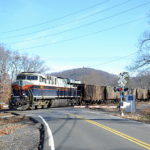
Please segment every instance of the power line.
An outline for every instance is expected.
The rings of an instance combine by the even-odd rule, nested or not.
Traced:
[[[87,67],[91,68],[89,67],[94,67],[102,65],[110,64],[111,63],[116,62],[124,58],[125,58],[129,57],[138,53],[137,51],[132,53],[131,53],[125,56],[122,56],[118,58],[114,58],[114,59],[110,61],[106,61],[106,62],[95,65],[87,66]],[[46,59],[50,59],[50,57],[46,57]],[[43,58],[45,58],[44,56]]]
[[[59,32],[58,32],[44,36],[45,37],[52,36],[60,34],[71,31],[81,28],[87,26],[97,23],[101,21],[107,20],[114,17],[121,15],[125,13],[129,13],[128,12],[138,8],[141,7],[146,6],[144,5],[150,4],[150,2],[146,2],[148,3],[144,3],[128,9],[124,10],[109,16],[101,18],[91,22],[84,24],[81,25],[70,29]],[[7,37],[8,38],[13,38],[23,36],[28,35],[30,34],[22,34],[20,35],[16,36],[18,35]],[[36,32],[32,32],[32,34],[34,33],[38,33]],[[32,39],[34,39],[33,37]],[[35,39],[37,39],[36,37]]]
[[[88,66],[89,67],[93,67],[103,65],[109,64],[115,62],[116,62],[124,58],[126,58],[136,54],[137,53],[139,52],[135,52],[130,54],[129,55],[123,56],[113,60],[109,61],[96,65]]]
[[[83,27],[87,25],[92,25],[90,24],[98,23],[94,21],[95,22],[92,22],[85,24],[69,29],[68,29],[64,31],[58,32],[51,34],[46,34],[48,35],[38,37],[32,38],[28,40],[24,40],[23,42],[26,41],[28,41],[38,39],[44,38],[55,35],[64,33],[70,31],[75,30],[73,29],[77,29]],[[88,15],[85,17],[80,18],[80,20],[83,20],[85,18],[93,17],[93,16],[98,14],[112,9],[123,5],[129,2],[131,0],[128,0],[122,3],[117,4],[111,7],[104,9],[100,11],[96,12],[93,14]],[[8,38],[13,38],[15,37],[28,35],[40,32],[51,29],[57,28],[57,26],[54,26],[54,27],[43,29],[45,30],[40,30],[38,31],[32,32],[25,34],[18,35],[7,37]],[[99,22],[100,21],[101,21],[105,20],[105,17],[103,18],[97,20],[95,20]],[[74,20],[67,23],[63,24],[60,25],[67,25],[69,23],[74,22]],[[20,39],[19,41],[13,43],[15,43],[22,42]]]
[[[59,26],[55,26],[42,29],[41,30],[35,31],[28,33],[18,35],[14,35],[5,37],[3,38],[12,38],[26,36],[41,32],[52,29],[56,28],[60,26],[67,25],[68,24],[74,22],[74,20],[68,22],[67,23],[61,24]],[[92,17],[95,15],[96,15],[100,13],[104,13],[102,12],[108,11],[114,8],[118,7],[127,3],[131,1],[129,0],[126,1],[122,3],[117,4],[113,6],[99,11],[92,14],[90,14],[85,17],[82,17],[78,20],[82,20],[87,18]]]
[[[39,26],[50,23],[63,19],[73,15],[76,15],[77,14],[85,11],[96,7],[104,4],[108,2],[110,0],[105,1],[107,0],[105,0],[99,3],[97,3],[93,5],[79,10],[65,15],[60,17],[55,18],[47,21],[32,25],[28,26],[27,26],[20,28],[15,29],[3,32],[0,33],[8,33],[18,31],[27,29]]]
[[[31,47],[23,48],[25,49],[19,49],[22,50],[34,49],[37,48],[44,47],[56,44],[63,43],[65,42],[74,40],[79,39],[93,35],[108,31],[118,28],[122,26],[124,26],[131,23],[138,21],[146,17],[142,17],[132,20],[129,21],[124,23],[120,24],[107,28],[105,28],[105,29],[90,33],[75,37],[69,39],[63,40],[57,41],[59,42],[51,43],[43,44]]]

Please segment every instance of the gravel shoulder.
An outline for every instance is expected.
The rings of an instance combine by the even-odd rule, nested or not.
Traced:
[[[100,111],[103,111],[111,114],[115,116],[117,116],[128,119],[142,122],[150,124],[150,101],[146,101],[148,102],[138,102],[136,105],[136,112],[134,113],[124,113],[124,116],[120,116],[120,112],[118,108],[112,109],[110,108],[100,109]]]
[[[0,150],[39,150],[40,140],[40,134],[41,124],[33,121],[29,118],[24,116],[14,116],[10,114],[5,114],[4,116],[1,112],[0,114]]]

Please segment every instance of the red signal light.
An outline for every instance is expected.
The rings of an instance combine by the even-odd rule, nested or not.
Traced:
[[[118,91],[122,91],[124,89],[122,88],[118,88]]]
[[[118,91],[122,91],[124,89],[120,87],[114,87],[114,91],[117,92]]]

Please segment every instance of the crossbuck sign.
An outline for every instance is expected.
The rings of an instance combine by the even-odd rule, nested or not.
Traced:
[[[128,73],[124,72],[122,73],[120,73],[119,76],[118,84],[120,87],[124,87],[127,83],[126,78],[128,77]]]

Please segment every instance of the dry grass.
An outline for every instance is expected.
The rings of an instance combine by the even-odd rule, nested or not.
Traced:
[[[150,108],[147,108],[140,111],[141,112],[130,114],[132,113],[125,113],[125,117],[124,115],[123,118],[134,120],[147,123],[150,123]]]
[[[126,114],[126,115],[122,117],[124,118],[134,120],[143,122],[148,123],[150,123],[150,116],[149,115],[147,116],[148,115],[143,116],[145,115],[133,114]]]
[[[8,116],[12,114],[10,113],[5,113],[1,112],[0,114],[0,118],[2,116]]]
[[[124,115],[123,118],[134,120],[142,122],[149,123],[150,125],[150,101],[146,101],[148,102],[138,102],[137,104],[139,111],[138,111],[134,113],[125,113],[125,117]],[[119,116],[121,115],[117,113],[116,113],[112,115]],[[147,106],[147,108],[141,107],[144,106],[142,105]]]
[[[20,124],[8,124],[10,125],[6,125],[8,126],[2,129],[0,129],[0,136],[5,135],[11,134],[12,133],[16,131],[16,129],[24,127],[26,125]]]
[[[136,105],[140,105],[139,106],[143,104],[150,105],[150,101],[141,101],[136,103],[138,104]]]
[[[23,116],[15,116],[11,117],[5,118],[0,118],[0,136],[6,135],[10,134],[14,132],[19,128],[22,128],[26,126],[26,124],[23,124],[22,121],[27,120],[27,118]],[[7,114],[6,112],[5,116],[10,115],[10,113]],[[5,115],[1,113],[1,117],[3,115]]]
[[[24,116],[14,116],[12,117],[4,118],[0,118],[0,126],[1,124],[2,123],[6,123],[4,124],[11,123],[17,123],[22,121],[28,118]],[[6,116],[7,116],[7,115],[6,114]]]
[[[145,108],[147,109],[141,110],[141,114],[143,115],[150,116],[150,108]]]

